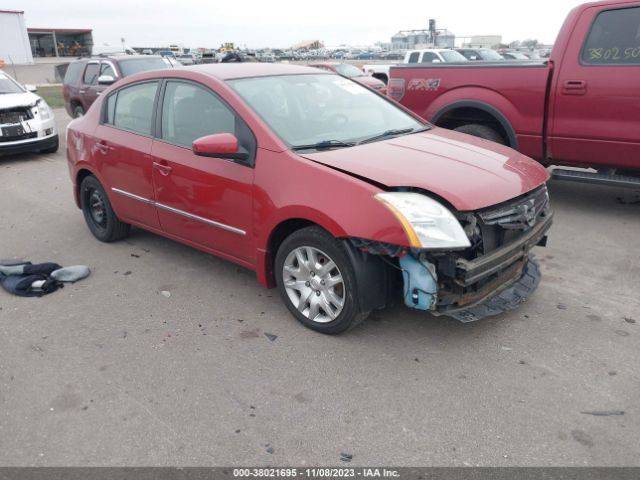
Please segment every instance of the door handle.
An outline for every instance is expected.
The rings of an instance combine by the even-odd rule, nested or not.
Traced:
[[[83,94],[87,91],[85,90],[79,90],[80,95],[81,94]]]
[[[102,142],[97,142],[95,145],[95,149],[104,155],[105,155],[113,148]]]
[[[153,168],[159,171],[160,174],[164,176],[168,176],[172,171],[172,169],[169,165],[165,165],[157,162],[153,162]]]
[[[583,80],[568,80],[563,82],[562,89],[562,93],[568,95],[584,95],[586,92],[587,82]]]

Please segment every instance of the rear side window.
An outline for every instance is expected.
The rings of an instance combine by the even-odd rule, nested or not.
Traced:
[[[431,52],[424,52],[423,54],[421,63],[432,63],[436,60],[439,60],[438,56],[435,53]]]
[[[162,111],[162,138],[171,143],[190,148],[194,140],[204,136],[219,133],[229,133],[236,134],[236,118],[233,112],[209,90],[190,83],[171,81],[167,83]]]
[[[151,135],[152,130],[153,108],[158,86],[158,82],[148,82],[123,88],[110,95],[106,102],[105,120],[104,123],[112,125],[116,127],[145,135]]]
[[[420,57],[420,52],[414,52],[410,54],[408,61],[408,63],[418,63],[419,55]]]
[[[581,59],[583,64],[592,65],[640,65],[640,7],[632,7],[623,9],[609,10],[599,13],[592,25],[583,48]]]
[[[83,83],[87,85],[92,85],[96,83],[98,77],[99,71],[99,63],[88,63],[84,73],[83,79]]]
[[[75,63],[70,63],[65,74],[63,83],[66,85],[74,85],[78,83],[82,75],[83,69],[87,62],[77,62]]]

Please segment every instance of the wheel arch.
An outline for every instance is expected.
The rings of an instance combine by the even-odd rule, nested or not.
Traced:
[[[439,110],[432,117],[431,122],[440,127],[452,129],[465,124],[476,123],[489,126],[499,126],[499,132],[508,143],[508,147],[518,150],[518,141],[516,133],[511,123],[502,112],[490,104],[476,100],[461,100],[447,105]]]
[[[317,226],[325,230],[335,237],[343,237],[346,233],[334,221],[316,216],[297,214],[281,219],[268,229],[268,233],[263,247],[258,250],[257,274],[259,282],[271,289],[276,286],[274,269],[275,259],[278,249],[284,240],[290,235],[296,231],[311,226]]]
[[[77,207],[81,209],[80,194],[80,187],[84,179],[89,176],[95,176],[100,181],[97,175],[93,171],[86,167],[82,165],[77,171],[74,178],[75,179],[74,186],[74,197]]]

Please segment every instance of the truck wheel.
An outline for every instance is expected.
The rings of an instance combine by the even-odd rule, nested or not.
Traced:
[[[474,136],[495,142],[503,145],[507,144],[505,140],[497,131],[490,127],[484,125],[478,124],[466,124],[468,125],[463,125],[454,129],[454,131]]]
[[[80,194],[81,206],[87,225],[94,236],[99,240],[107,243],[116,241],[127,237],[130,231],[130,225],[120,221],[113,210],[107,195],[99,181],[95,177],[90,175],[84,178],[80,187]]]
[[[276,282],[282,298],[289,311],[306,327],[325,334],[338,334],[356,326],[365,319],[369,312],[361,312],[356,293],[356,280],[353,266],[340,242],[321,227],[312,226],[294,232],[283,241],[277,253],[275,261]]]
[[[77,105],[73,107],[72,114],[73,118],[77,118],[82,117],[85,113],[84,109],[81,105]]]

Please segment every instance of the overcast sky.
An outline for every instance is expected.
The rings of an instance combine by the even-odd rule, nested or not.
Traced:
[[[552,43],[566,15],[580,0],[499,1],[495,0],[419,0],[358,2],[346,0],[289,1],[209,0],[107,0],[100,2],[89,0],[0,0],[0,9],[24,9],[27,27],[93,28],[95,43],[118,42],[124,37],[128,46],[161,46],[176,42],[188,47],[217,47],[224,41],[251,48],[267,47],[288,47],[303,40],[318,39],[331,46],[344,44],[371,45],[378,41],[389,42],[391,36],[399,30],[427,28],[429,18],[436,18],[438,28],[447,28],[458,36],[502,34],[505,42],[533,37],[545,43]]]

